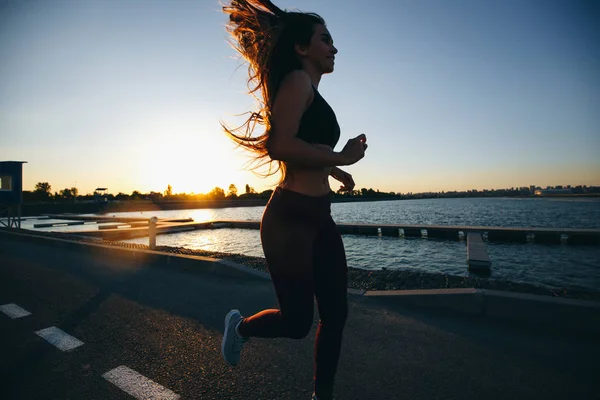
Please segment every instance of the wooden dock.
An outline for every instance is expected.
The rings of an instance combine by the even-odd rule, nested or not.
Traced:
[[[127,217],[105,216],[87,216],[72,214],[45,214],[44,217],[60,220],[79,221],[98,222],[96,223],[109,222],[148,222],[149,218],[141,217]],[[176,220],[168,219],[167,221],[183,221],[185,220]],[[191,221],[191,219],[186,219],[185,221]]]
[[[483,242],[510,242],[525,243],[529,242],[551,244],[577,244],[600,245],[600,229],[547,228],[517,227],[463,226],[436,225],[388,224],[367,224],[337,223],[338,227],[343,235],[355,235],[378,236],[405,238],[429,238],[453,240],[466,240],[470,232],[475,232],[481,235]],[[125,240],[131,238],[149,236],[148,218],[130,217],[60,215],[47,215],[53,219],[62,219],[70,221],[82,221],[90,223],[113,223],[109,225],[98,225],[98,229],[87,231],[78,231],[77,234],[104,238],[108,240]],[[220,228],[243,229],[260,229],[260,221],[249,221],[231,220],[196,222],[191,219],[158,219],[157,234],[163,234],[200,229],[216,229]]]
[[[338,223],[337,225],[342,234],[375,236],[433,238],[455,240],[464,240],[470,232],[478,232],[482,234],[484,241],[505,242],[519,242],[524,243],[528,242],[566,244],[587,244],[596,245],[600,244],[600,229],[544,228],[512,227],[466,226],[434,225],[388,224],[360,224]],[[214,221],[213,224],[222,227],[244,229],[259,229],[261,221]]]
[[[78,221],[70,221],[68,222],[64,222],[44,223],[34,224],[33,227],[36,228],[44,228],[51,227],[66,226],[83,225],[87,223],[90,224],[96,224],[96,222]]]

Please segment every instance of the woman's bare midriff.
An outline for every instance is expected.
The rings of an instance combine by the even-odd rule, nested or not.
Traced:
[[[288,190],[307,195],[317,197],[326,195],[330,193],[329,177],[331,169],[330,167],[312,167],[286,163],[287,170],[286,179],[280,186]],[[313,144],[315,147],[327,152],[333,151],[333,147],[323,144]]]
[[[330,193],[329,177],[330,167],[315,169],[317,168],[306,169],[297,167],[293,168],[288,167],[286,180],[280,185],[282,188],[310,196],[318,197],[326,195]]]

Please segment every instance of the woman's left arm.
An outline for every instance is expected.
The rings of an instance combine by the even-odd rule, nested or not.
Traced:
[[[329,175],[341,183],[340,190],[343,191],[353,191],[355,184],[352,175],[344,171],[340,168],[336,166],[331,166],[333,167],[329,167]],[[315,143],[314,146],[324,151],[331,152],[333,151],[332,147],[324,144],[319,144]]]
[[[329,175],[344,185],[340,187],[340,190],[345,191],[353,191],[355,184],[352,175],[344,171],[338,167],[331,167]]]
[[[330,173],[329,175],[337,179],[336,176],[340,176],[343,171],[338,167],[331,167],[330,169]]]

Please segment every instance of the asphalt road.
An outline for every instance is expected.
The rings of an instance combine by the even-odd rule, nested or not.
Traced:
[[[315,329],[303,340],[273,339],[253,339],[244,348],[241,365],[232,370],[221,359],[220,348],[224,316],[233,307],[246,314],[277,306],[270,282],[228,278],[108,259],[99,259],[84,253],[62,250],[48,246],[1,239],[0,244],[0,305],[15,304],[32,314],[15,320],[0,312],[0,399],[135,399],[103,376],[108,372],[124,366],[160,386],[156,391],[179,395],[181,399],[271,399],[308,400],[312,391],[312,351]],[[381,300],[350,296],[350,309],[336,386],[338,400],[381,399],[600,399],[598,372],[600,346],[596,337],[505,324],[494,320],[429,311],[395,308]],[[69,351],[62,351],[35,333],[48,327],[56,327],[84,343]],[[129,378],[129,383],[148,390],[150,383],[142,384]]]

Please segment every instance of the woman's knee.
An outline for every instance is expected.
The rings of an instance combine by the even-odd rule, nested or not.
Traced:
[[[342,329],[345,325],[348,315],[348,308],[347,303],[343,304],[340,304],[336,307],[328,312],[324,312],[320,317],[320,323],[329,327],[332,329]]]
[[[297,316],[293,318],[289,318],[287,321],[287,337],[294,339],[302,339],[306,337],[310,331],[312,326],[313,320],[313,316],[304,315],[302,316]]]

